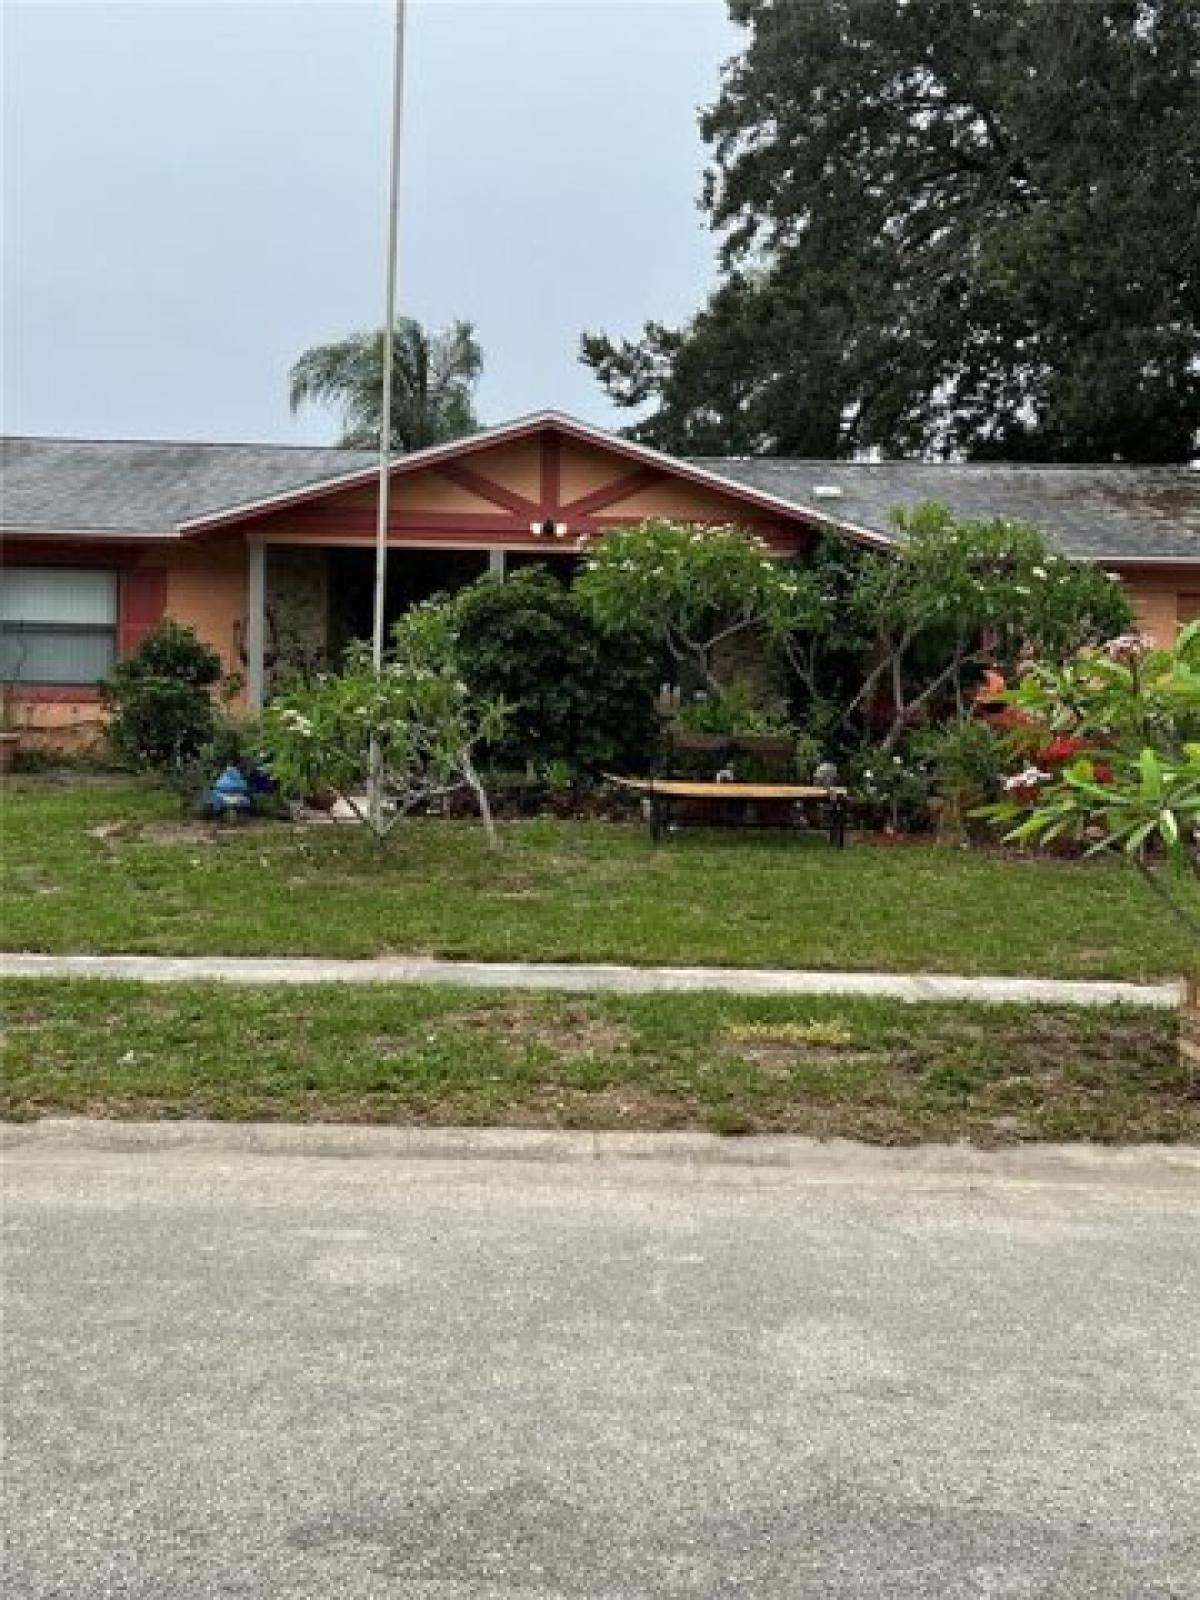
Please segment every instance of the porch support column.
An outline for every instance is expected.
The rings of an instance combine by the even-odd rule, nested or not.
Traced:
[[[266,594],[266,546],[257,540],[247,543],[247,588],[246,647],[246,695],[248,711],[256,713],[262,709],[265,696],[265,616]]]
[[[506,571],[506,551],[502,548],[490,548],[488,554],[488,571],[490,577],[503,581]]]

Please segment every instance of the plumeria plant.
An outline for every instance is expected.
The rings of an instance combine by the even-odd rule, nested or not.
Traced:
[[[394,627],[392,648],[377,675],[367,648],[352,645],[339,673],[326,673],[277,697],[264,712],[264,736],[271,771],[284,793],[300,795],[331,788],[382,842],[403,817],[441,797],[466,788],[473,794],[490,843],[496,844],[496,832],[487,795],[475,765],[475,750],[501,736],[510,710],[501,699],[482,700],[473,695],[459,674],[453,609],[438,600],[415,607]],[[367,786],[373,736],[382,750],[384,806],[377,820],[362,799]]]
[[[870,551],[839,555],[838,566],[854,563],[825,597],[825,608],[810,607],[821,627],[835,626],[845,638],[857,639],[865,671],[843,710],[843,724],[869,713],[886,717],[881,743],[887,753],[895,750],[912,727],[926,724],[945,708],[960,723],[969,715],[972,691],[989,666],[1013,664],[1023,652],[1059,661],[1085,645],[1106,639],[1129,623],[1129,611],[1119,585],[1091,566],[1054,553],[1037,527],[1009,519],[977,520],[958,518],[940,504],[930,502],[892,514],[899,536],[899,556]],[[788,651],[796,665],[806,639],[802,631]]]
[[[637,526],[608,533],[587,556],[574,591],[600,627],[610,634],[622,634],[635,624],[649,632],[681,666],[689,667],[703,688],[719,696],[724,689],[714,660],[721,644],[751,631],[775,636],[794,624],[794,609],[805,599],[801,578],[769,556],[767,544],[756,535],[734,527],[701,527],[654,518]]]
[[[1089,854],[1120,853],[1135,866],[1170,916],[1186,929],[1200,950],[1200,622],[1184,628],[1173,648],[1158,647],[1146,636],[1131,632],[1078,655],[1064,665],[1034,665],[1003,698],[1021,715],[1009,738],[1026,765],[1007,780],[1005,801],[984,810],[1012,842],[1047,845],[1064,838],[1083,843]]]

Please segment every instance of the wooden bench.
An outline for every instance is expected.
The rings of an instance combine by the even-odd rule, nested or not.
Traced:
[[[826,806],[829,843],[844,849],[848,811],[848,796],[845,788],[808,785],[658,778],[636,778],[605,774],[609,782],[647,799],[651,833],[656,842],[671,825],[678,825],[679,802],[689,802],[685,810],[694,807],[705,812],[705,825],[746,826],[770,826],[755,819],[754,807],[789,805],[792,820],[808,806],[818,804]]]

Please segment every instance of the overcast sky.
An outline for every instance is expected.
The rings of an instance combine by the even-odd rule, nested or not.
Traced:
[[[391,4],[152,0],[128,4],[4,0],[4,431],[87,436],[332,441],[338,423],[330,413],[288,414],[287,368],[305,347],[381,322]],[[622,420],[575,354],[583,327],[633,334],[648,317],[677,321],[696,308],[713,276],[713,242],[696,207],[704,155],[695,120],[739,40],[720,0],[411,0],[401,240],[401,309],[437,326],[458,315],[475,320],[487,359],[478,408],[487,422],[554,405],[605,425]]]

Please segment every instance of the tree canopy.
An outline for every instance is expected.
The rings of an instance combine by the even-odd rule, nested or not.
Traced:
[[[649,322],[635,341],[585,334],[581,354],[618,404],[654,408],[628,431],[645,442],[683,453],[743,452],[843,456],[865,448],[1001,459],[1181,461],[1195,452],[1200,415],[1200,12],[1194,0],[806,0],[806,4],[729,0],[732,17],[748,30],[745,50],[726,66],[717,102],[700,119],[712,156],[702,202],[722,238],[722,280],[703,309],[682,329]]]
[[[479,424],[473,408],[473,390],[483,368],[483,356],[471,323],[459,320],[440,332],[427,331],[414,319],[400,318],[395,326],[391,407],[391,446],[398,450],[412,450],[454,439],[475,431]],[[305,351],[290,372],[290,402],[293,413],[306,404],[331,404],[342,411],[340,444],[352,447],[372,447],[378,444],[382,408],[384,328],[379,328]]]

